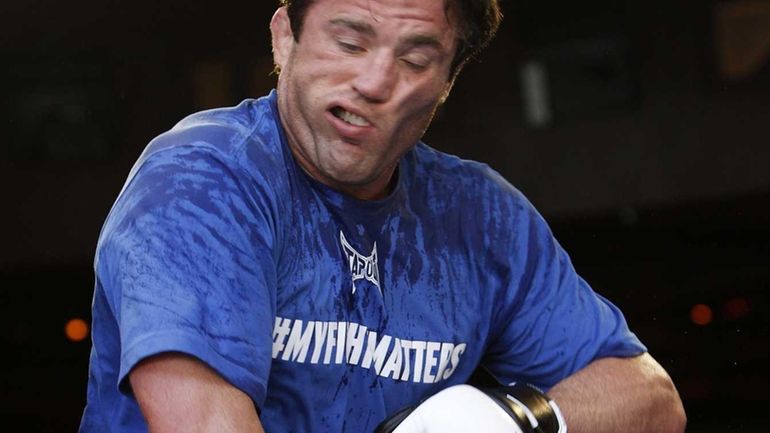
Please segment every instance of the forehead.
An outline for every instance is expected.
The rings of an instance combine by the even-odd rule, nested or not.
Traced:
[[[340,18],[344,18],[368,24],[376,31],[396,30],[400,33],[406,34],[411,32],[429,34],[451,43],[457,36],[457,13],[451,5],[455,3],[445,0],[313,0],[305,15],[305,22],[312,20],[322,23]]]

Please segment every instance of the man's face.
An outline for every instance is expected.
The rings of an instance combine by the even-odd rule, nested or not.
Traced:
[[[400,157],[419,140],[427,128],[438,105],[451,88],[450,67],[456,45],[457,32],[453,10],[445,10],[446,0],[316,0],[307,9],[298,43],[294,40],[284,8],[279,9],[272,22],[274,57],[281,70],[278,82],[278,106],[291,150],[300,166],[318,181],[362,199],[380,198],[387,193],[387,186]]]

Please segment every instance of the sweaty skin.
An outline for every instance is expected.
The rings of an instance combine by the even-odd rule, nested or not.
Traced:
[[[444,0],[406,0],[389,1],[361,0],[323,0],[312,3],[306,14],[298,42],[292,32],[285,9],[278,9],[271,23],[275,60],[281,70],[278,86],[278,106],[291,150],[300,166],[316,180],[361,199],[379,199],[387,194],[387,186],[402,155],[416,144],[427,128],[438,106],[451,88],[450,69],[457,38],[456,26],[451,23],[452,9],[446,9]]]

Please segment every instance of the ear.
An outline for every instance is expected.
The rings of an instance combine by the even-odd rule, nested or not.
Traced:
[[[273,16],[270,23],[272,48],[274,61],[278,68],[282,69],[290,55],[295,42],[288,15],[285,7],[279,7]]]

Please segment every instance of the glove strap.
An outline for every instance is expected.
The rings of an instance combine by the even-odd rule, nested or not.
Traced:
[[[567,427],[560,410],[554,401],[535,387],[528,384],[516,383],[510,386],[481,389],[504,409],[520,426],[525,433],[567,433]]]
[[[400,410],[387,419],[380,423],[376,428],[374,432],[375,433],[391,432],[408,416],[416,409],[419,404],[415,405],[408,406]]]

